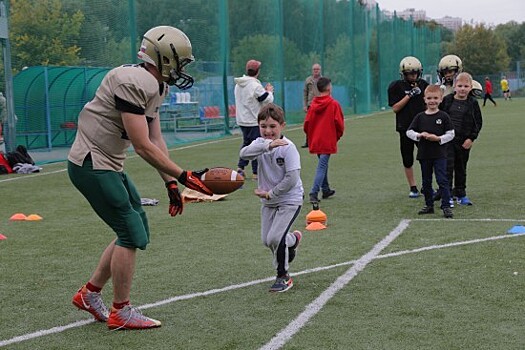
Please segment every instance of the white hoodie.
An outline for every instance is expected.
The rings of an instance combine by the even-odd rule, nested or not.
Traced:
[[[234,91],[236,104],[236,119],[237,125],[249,127],[258,126],[257,116],[262,106],[268,103],[272,103],[274,99],[273,93],[265,90],[261,83],[257,78],[244,75],[241,77],[233,79],[236,83]]]

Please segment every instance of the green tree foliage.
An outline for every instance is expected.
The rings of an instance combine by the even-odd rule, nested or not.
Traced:
[[[12,47],[13,63],[13,69],[18,70],[25,66],[44,65],[77,65],[80,61],[80,48],[78,41],[84,16],[80,10],[68,13],[64,12],[61,0],[11,0],[10,37]]]
[[[493,74],[507,69],[510,61],[505,42],[500,36],[496,35],[494,31],[483,24],[479,24],[472,26],[467,24],[458,30],[453,43],[450,48],[450,52],[458,55],[462,58],[465,71],[474,75],[487,74]]]
[[[276,61],[278,58],[275,53],[275,48],[279,46],[279,37],[267,35],[258,34],[246,37],[240,41],[238,46],[233,49],[232,59],[234,63],[233,71],[235,75],[240,75],[245,72],[245,63],[250,59],[256,59],[262,62],[261,75],[261,79],[267,81],[277,80],[281,72],[279,71],[280,63]],[[286,80],[300,80],[304,79],[303,73],[303,67],[311,65],[307,56],[301,53],[295,44],[285,38],[283,42],[284,51],[285,77]]]
[[[498,25],[495,29],[495,33],[502,38],[505,42],[507,46],[507,51],[511,61],[511,67],[508,69],[514,69],[513,63],[514,65],[516,61],[520,61],[525,59],[525,22],[519,24],[516,22],[512,21],[505,24]]]

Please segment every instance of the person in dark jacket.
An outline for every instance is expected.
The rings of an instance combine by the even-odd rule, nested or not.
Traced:
[[[445,96],[442,103],[440,105],[440,109],[448,113],[452,121],[455,132],[455,137],[448,147],[447,166],[447,174],[451,191],[451,195],[456,198],[458,204],[463,205],[472,205],[472,203],[466,194],[467,168],[470,152],[474,142],[477,138],[482,127],[482,114],[477,99],[470,94],[472,87],[472,77],[469,73],[463,72],[457,76],[454,87],[456,93]],[[435,201],[440,199],[439,192],[435,197]]]

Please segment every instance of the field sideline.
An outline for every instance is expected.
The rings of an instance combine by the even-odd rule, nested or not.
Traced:
[[[71,306],[71,296],[89,276],[105,244],[113,237],[68,181],[64,163],[47,164],[41,174],[0,177],[0,192],[8,201],[0,207],[0,232],[8,238],[0,242],[0,347],[19,349],[149,348],[170,349],[522,349],[525,343],[525,326],[521,320],[525,302],[524,234],[506,234],[509,227],[525,224],[522,198],[525,148],[514,136],[525,124],[522,112],[525,99],[516,99],[509,103],[498,99],[498,108],[483,107],[484,127],[470,157],[467,191],[475,206],[454,208],[455,219],[445,221],[439,213],[424,219],[416,215],[424,200],[408,198],[408,190],[402,171],[392,111],[346,120],[347,132],[340,144],[340,152],[330,160],[330,181],[337,192],[335,198],[320,202],[328,217],[328,230],[307,233],[291,270],[296,284],[288,293],[273,295],[266,292],[273,278],[269,253],[259,241],[259,203],[251,193],[255,185],[252,181],[219,203],[187,204],[182,217],[169,218],[163,184],[153,170],[137,157],[128,158],[126,169],[144,197],[159,198],[160,206],[147,208],[153,239],[147,250],[138,254],[132,301],[147,314],[164,322],[161,329],[137,332],[111,332]],[[172,159],[195,170],[204,166],[235,166],[240,140],[233,137],[174,149]],[[307,192],[311,185],[317,159],[302,149],[302,178]],[[9,222],[9,218],[14,212],[37,213],[45,219],[38,222]],[[300,146],[304,138],[299,127],[293,127],[285,134]],[[303,230],[305,216],[311,209],[306,203],[295,227]],[[104,299],[111,302],[111,285],[106,286]]]

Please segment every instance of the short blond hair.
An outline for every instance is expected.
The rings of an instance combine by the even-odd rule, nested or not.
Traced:
[[[470,73],[465,72],[461,72],[463,73],[458,74],[455,80],[455,81],[462,80],[464,79],[468,81],[471,86],[472,86],[473,78]]]
[[[442,96],[443,95],[443,91],[439,85],[437,85],[431,84],[426,87],[424,92],[425,94],[425,95],[429,93],[438,93]]]

